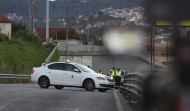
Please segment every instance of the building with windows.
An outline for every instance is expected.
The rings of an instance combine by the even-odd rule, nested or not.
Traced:
[[[10,20],[5,16],[1,13],[0,14],[0,33],[4,33],[5,34],[11,39],[11,27],[12,23],[11,20]]]

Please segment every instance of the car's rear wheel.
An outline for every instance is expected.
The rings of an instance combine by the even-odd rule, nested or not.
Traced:
[[[92,79],[89,79],[85,80],[84,84],[84,88],[88,91],[94,91],[95,89],[95,84],[93,80]]]
[[[101,92],[105,92],[109,89],[97,89]]]
[[[39,82],[39,86],[42,88],[49,88],[50,84],[49,79],[46,77],[40,77]]]
[[[61,89],[65,87],[64,86],[58,85],[53,86],[57,89]]]

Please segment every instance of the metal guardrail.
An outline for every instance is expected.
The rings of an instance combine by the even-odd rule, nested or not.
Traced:
[[[103,52],[104,51],[104,47],[102,46],[93,45],[89,45],[75,44],[68,44],[69,50],[70,51],[98,51]],[[56,47],[60,50],[66,50],[66,43],[59,43],[58,47]]]
[[[143,77],[144,75],[143,74],[131,73],[132,74],[128,74],[124,77],[124,81],[125,81],[123,85],[123,89],[131,92],[135,94],[141,98],[143,99],[143,89],[142,91]]]
[[[23,84],[24,82],[24,80],[30,80],[31,78],[31,76],[29,75],[24,75],[10,74],[0,74],[0,81],[1,79],[3,83],[7,83],[8,81],[6,80],[11,79],[13,79],[13,83],[16,83],[16,80],[22,80]]]
[[[68,54],[70,56],[97,56],[104,55],[104,53],[103,52],[95,51],[69,51]],[[62,56],[65,56],[66,55],[66,51],[62,51]]]

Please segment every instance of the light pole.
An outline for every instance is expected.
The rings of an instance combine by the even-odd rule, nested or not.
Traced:
[[[46,0],[46,45],[48,43],[49,35],[49,1],[57,1],[55,0]]]
[[[32,32],[34,32],[34,8],[35,2],[36,1],[32,0]]]
[[[31,0],[29,0],[29,5],[28,3],[29,7],[29,30],[31,33]]]
[[[167,62],[166,60],[167,64],[166,62],[167,66],[169,66],[169,42],[170,38],[168,34],[166,33],[160,35],[163,36],[166,41],[166,54]]]
[[[74,0],[70,1],[67,5],[67,28],[66,41],[66,59],[68,59],[68,42],[69,28],[69,24],[68,20],[69,12],[69,6],[74,3],[81,2],[86,3],[88,1],[86,0]]]

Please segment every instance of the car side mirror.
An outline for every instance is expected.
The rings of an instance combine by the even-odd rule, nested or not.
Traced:
[[[80,70],[78,69],[74,69],[74,72],[80,72]]]

